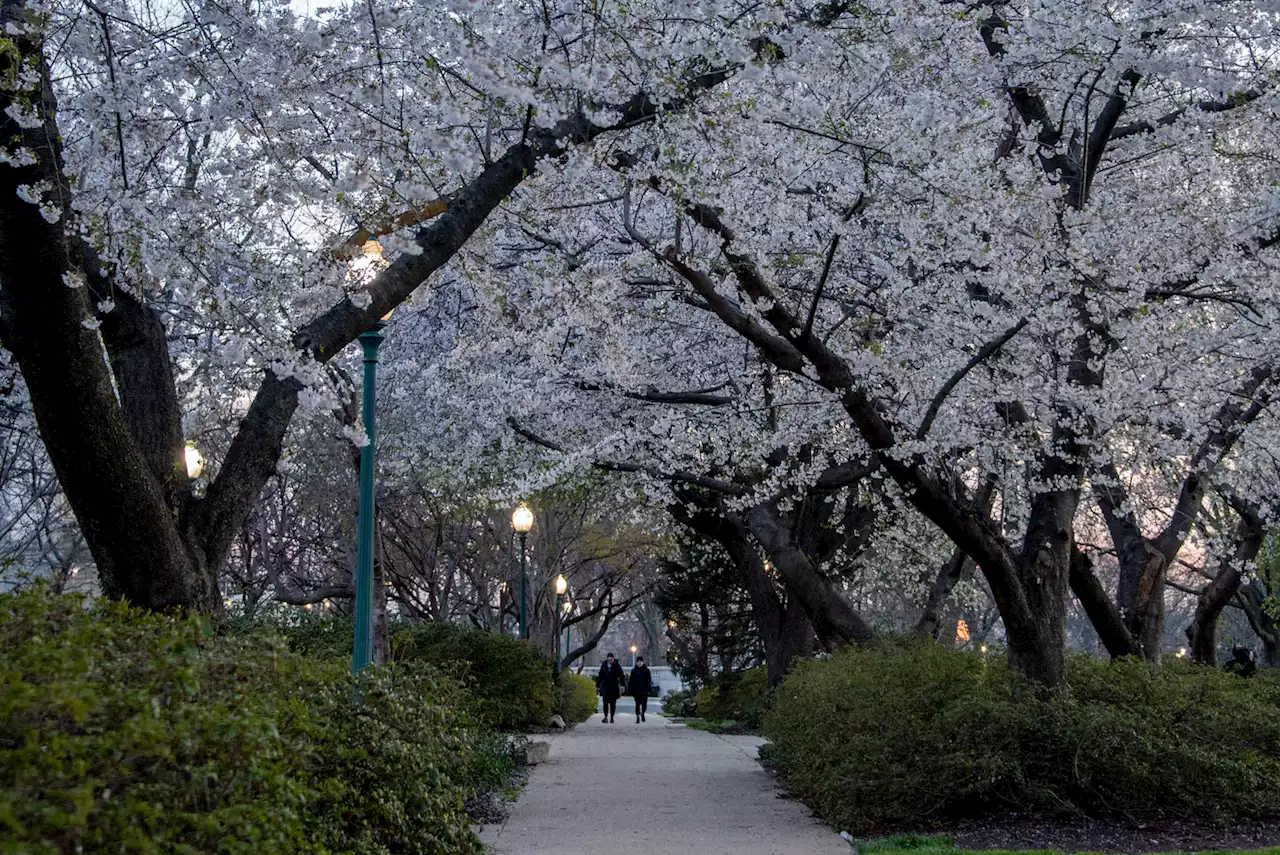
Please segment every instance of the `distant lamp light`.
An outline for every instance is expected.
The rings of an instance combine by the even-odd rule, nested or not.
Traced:
[[[304,609],[308,611],[312,611],[314,607],[312,603],[308,603],[304,605]]]
[[[184,453],[187,472],[189,478],[194,479],[200,478],[204,471],[204,458],[194,444],[188,443],[185,448]]]
[[[964,644],[970,642],[970,632],[967,623],[964,619],[958,620],[956,634],[955,638],[956,644]]]
[[[1185,658],[1187,655],[1187,650],[1185,647],[1181,647],[1176,654],[1177,658]]]
[[[674,620],[669,620],[668,625],[669,629],[673,630],[677,629],[677,622]]]
[[[630,650],[630,652],[634,654],[638,652],[638,649],[636,645],[631,645]]]
[[[566,593],[568,586],[568,582],[564,575],[560,574],[555,578],[555,591],[557,595],[563,595]]]
[[[986,644],[982,644],[980,648],[980,653],[985,654],[988,652],[988,648]]]
[[[526,505],[522,504],[515,509],[512,515],[512,524],[513,528],[517,533],[526,534],[532,529],[534,520],[532,511]]]
[[[563,605],[562,609],[564,614],[567,616],[572,613],[573,609],[573,605],[572,601],[566,600]]]

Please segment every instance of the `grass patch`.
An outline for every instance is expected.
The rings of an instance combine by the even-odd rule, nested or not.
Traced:
[[[762,730],[748,721],[740,721],[732,719],[709,719],[696,718],[677,719],[678,722],[695,729],[715,734],[726,735],[745,735],[758,736]]]
[[[948,837],[913,835],[899,835],[890,837],[856,842],[855,849],[862,855],[1064,855],[1060,850],[975,850],[958,848]],[[1280,855],[1280,846],[1253,850],[1215,850],[1211,853],[1194,853],[1194,855]],[[1103,853],[1074,853],[1074,855],[1103,855]],[[1191,855],[1191,853],[1166,853],[1166,855]]]
[[[735,720],[722,720],[695,718],[681,719],[681,723],[688,727],[707,732],[719,734],[728,733],[743,733],[742,727]]]

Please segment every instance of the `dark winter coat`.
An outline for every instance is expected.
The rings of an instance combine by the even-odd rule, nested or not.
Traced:
[[[605,700],[615,700],[620,697],[625,680],[625,675],[622,666],[616,661],[611,664],[606,661],[601,667],[596,679],[597,691]]]
[[[637,698],[645,698],[649,697],[652,685],[652,677],[648,665],[638,665],[631,671],[628,681],[626,695]]]

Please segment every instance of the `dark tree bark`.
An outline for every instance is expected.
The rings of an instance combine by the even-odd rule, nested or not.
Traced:
[[[695,532],[720,544],[730,557],[741,583],[748,593],[753,617],[764,649],[769,685],[774,686],[781,682],[795,659],[813,648],[814,630],[807,610],[794,599],[784,603],[770,580],[758,548],[752,541],[748,527],[738,515],[704,510],[693,514],[681,508],[672,510],[677,518]]]
[[[1240,517],[1237,527],[1223,555],[1218,557],[1218,573],[1198,596],[1195,612],[1186,632],[1189,642],[1192,661],[1202,665],[1217,666],[1216,632],[1218,620],[1225,608],[1240,594],[1244,570],[1257,556],[1265,538],[1265,529],[1257,511],[1240,500],[1231,502]]]
[[[827,646],[837,646],[846,642],[867,643],[875,636],[871,628],[826,575],[819,571],[809,556],[795,542],[786,520],[781,517],[773,501],[754,506],[746,515],[746,522],[751,533],[764,549],[783,581],[788,592],[805,610],[819,639]]]
[[[1081,604],[1092,625],[1098,633],[1103,646],[1113,658],[1138,654],[1138,649],[1121,614],[1112,601],[1106,590],[1094,572],[1091,559],[1078,548],[1073,550],[1070,578],[1071,589]]]
[[[976,566],[972,559],[961,549],[957,547],[938,573],[914,630],[916,634],[938,639],[941,628],[942,612],[955,586],[963,579],[972,575]],[[988,474],[974,502],[985,516],[989,516],[994,504],[997,480],[994,475]]]
[[[1025,538],[1020,550],[1006,542],[959,484],[919,457],[898,454],[898,430],[882,413],[880,403],[870,397],[848,363],[815,334],[800,334],[805,325],[774,293],[753,261],[733,249],[734,235],[715,212],[700,208],[690,212],[696,222],[723,238],[722,252],[744,297],[763,307],[763,324],[722,294],[709,276],[669,252],[664,256],[669,266],[682,276],[720,319],[754,345],[759,353],[780,369],[816,378],[825,388],[840,395],[841,404],[882,468],[905,489],[908,501],[977,563],[988,583],[1005,625],[1011,664],[1048,694],[1065,690],[1065,610],[1078,488],[1074,486],[1035,496]],[[1084,456],[1074,427],[1080,414],[1065,405],[1053,429],[1051,447],[1060,450],[1037,461],[1037,480],[1075,485],[1080,481]],[[1079,384],[1089,365],[1089,334],[1083,331],[1077,338],[1068,373]],[[762,527],[752,531],[765,543],[785,549],[788,545],[767,519],[752,519]],[[859,631],[853,624],[844,626],[851,638]],[[842,615],[835,611],[830,625],[838,626]],[[818,617],[814,627],[822,632]]]
[[[1110,463],[1103,467],[1094,491],[1112,537],[1120,563],[1116,603],[1139,656],[1152,661],[1159,661],[1165,623],[1165,589],[1168,568],[1172,566],[1201,510],[1215,470],[1234,447],[1242,434],[1266,409],[1274,393],[1276,376],[1272,365],[1257,366],[1216,412],[1208,434],[1191,456],[1168,525],[1152,539],[1144,535],[1117,470]],[[1208,625],[1197,624],[1198,634]]]
[[[17,81],[29,68],[37,71],[35,90],[27,93],[0,86],[0,128],[5,146],[37,155],[21,167],[12,158],[0,168],[0,283],[4,293],[6,340],[23,373],[45,446],[101,574],[104,592],[155,608],[192,607],[215,611],[221,607],[212,572],[203,555],[191,550],[180,534],[164,485],[156,478],[152,463],[136,441],[116,396],[85,287],[69,287],[85,280],[82,254],[68,249],[77,244],[63,230],[71,215],[71,190],[64,173],[55,101],[41,44],[31,41],[24,3],[7,0],[0,6],[0,24],[12,34],[13,51],[0,55],[0,78]],[[37,127],[21,127],[9,114],[28,96],[42,121]],[[19,186],[47,186],[42,202],[49,216],[18,196]]]

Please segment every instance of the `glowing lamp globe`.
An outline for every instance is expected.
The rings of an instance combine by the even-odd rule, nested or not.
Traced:
[[[202,455],[194,445],[188,444],[185,448],[184,454],[186,467],[189,478],[194,479],[201,477],[204,470],[204,460]]]

